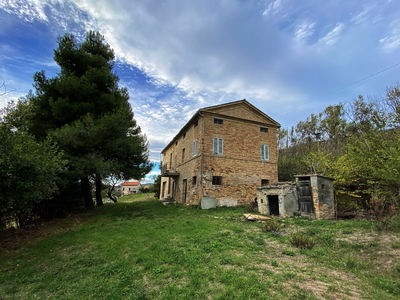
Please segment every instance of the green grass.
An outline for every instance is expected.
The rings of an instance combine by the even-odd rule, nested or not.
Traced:
[[[142,201],[149,195],[139,194],[120,198],[117,204],[107,204],[92,211],[69,216],[70,222],[67,229],[16,250],[4,251],[0,255],[0,299],[390,299],[400,299],[400,264],[398,248],[400,238],[392,233],[389,239],[384,233],[375,231],[373,223],[358,221],[315,221],[303,218],[278,219],[280,233],[266,232],[262,223],[245,221],[242,215],[247,209],[242,207],[205,210],[177,205],[164,206],[157,200]],[[299,249],[291,245],[290,238],[294,232],[303,232],[318,242],[312,249]],[[73,219],[87,221],[71,226]]]

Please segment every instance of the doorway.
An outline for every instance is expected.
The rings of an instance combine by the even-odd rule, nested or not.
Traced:
[[[183,189],[182,193],[183,191],[182,198],[182,203],[186,203],[187,186],[187,179],[183,179]]]
[[[277,195],[269,195],[268,198],[268,203],[270,215],[279,216],[279,196]]]
[[[302,213],[311,214],[313,211],[311,187],[310,188],[311,183],[310,180],[303,180],[297,182],[298,189],[300,212]]]
[[[175,179],[172,183],[172,200],[176,201],[176,182]]]
[[[161,194],[161,198],[162,200],[165,196],[166,188],[166,183],[168,182],[164,181],[163,180],[162,186],[162,190],[161,188],[162,192]]]

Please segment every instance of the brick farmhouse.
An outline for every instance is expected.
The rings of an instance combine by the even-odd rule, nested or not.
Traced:
[[[281,125],[244,99],[242,100],[200,109],[194,115],[172,140],[162,151],[162,171],[160,200],[169,198],[179,203],[186,203],[192,205],[199,205],[202,199],[214,197],[216,206],[232,206],[241,205],[255,201],[258,187],[277,182],[278,178],[277,169],[277,130]]]

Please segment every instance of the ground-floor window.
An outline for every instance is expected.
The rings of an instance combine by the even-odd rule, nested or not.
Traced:
[[[269,185],[269,180],[267,179],[261,179],[261,186],[265,186]]]
[[[212,184],[215,185],[222,185],[222,176],[213,176],[212,179]]]

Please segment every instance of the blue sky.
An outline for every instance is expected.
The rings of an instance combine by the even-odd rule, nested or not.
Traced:
[[[399,82],[400,70],[400,40],[400,1],[352,0],[253,0],[201,0],[140,1],[128,0],[1,0],[0,8],[0,74],[10,92],[0,97],[0,107],[26,94],[32,87],[32,76],[35,71],[44,70],[48,76],[55,76],[59,70],[52,57],[53,51],[57,46],[57,37],[68,32],[82,38],[87,30],[99,30],[115,51],[117,60],[115,71],[120,78],[120,85],[128,88],[135,117],[150,142],[151,160],[159,161],[161,151],[198,108],[239,100],[244,98],[286,127],[294,126],[312,113],[319,113],[329,105],[348,102],[360,95],[383,97],[387,88]],[[322,96],[388,68],[387,70],[327,96]]]

